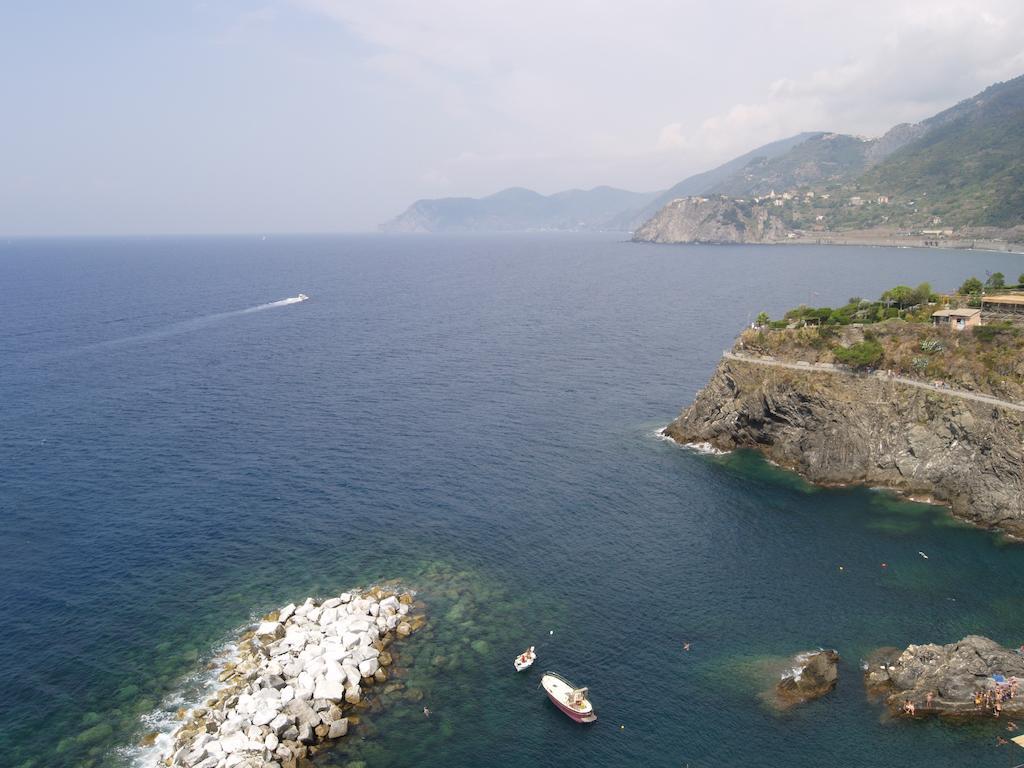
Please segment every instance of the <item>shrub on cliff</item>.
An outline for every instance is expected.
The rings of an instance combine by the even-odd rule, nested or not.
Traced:
[[[878,366],[884,356],[884,351],[882,346],[878,341],[871,339],[866,340],[847,347],[837,347],[831,350],[837,361],[857,369]]]
[[[958,288],[958,293],[962,295],[971,295],[980,294],[983,289],[983,285],[977,277],[973,277],[973,276],[964,281],[964,283]]]
[[[974,337],[983,342],[990,342],[1002,336],[1015,336],[1019,335],[1018,329],[1009,323],[995,323],[990,325],[974,326],[972,329]]]

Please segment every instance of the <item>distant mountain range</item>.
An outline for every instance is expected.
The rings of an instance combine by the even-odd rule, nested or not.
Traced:
[[[555,230],[636,230],[646,223],[644,239],[658,239],[657,232],[697,232],[690,222],[672,224],[674,215],[695,216],[699,208],[692,205],[668,205],[687,197],[714,196],[743,207],[736,214],[726,212],[728,205],[714,207],[730,223],[775,217],[780,225],[759,226],[758,233],[775,233],[804,228],[831,229],[860,229],[927,226],[1007,228],[1024,225],[1024,76],[991,86],[983,92],[917,124],[901,124],[875,139],[826,132],[804,133],[763,146],[711,170],[690,177],[662,192],[636,193],[607,187],[563,192],[546,197],[526,189],[509,189],[484,198],[451,198],[419,201],[381,228],[387,231],[421,232]],[[756,199],[786,192],[785,201],[774,203],[764,215],[751,208],[751,198]]]
[[[393,232],[461,232],[484,231],[571,230],[623,229],[619,222],[624,212],[645,208],[659,193],[637,193],[603,186],[588,190],[570,190],[546,196],[525,188],[510,188],[483,198],[448,198],[419,200],[394,219],[381,226],[383,230]]]
[[[668,190],[645,193],[637,193],[605,186],[587,190],[570,190],[546,196],[525,188],[510,188],[483,198],[458,197],[419,200],[395,218],[381,225],[383,232],[470,232],[474,231],[595,230],[630,231],[651,217],[666,204],[677,197],[698,194],[728,182],[748,164],[775,158],[808,139],[822,134],[804,133],[763,146],[713,169],[688,177]]]

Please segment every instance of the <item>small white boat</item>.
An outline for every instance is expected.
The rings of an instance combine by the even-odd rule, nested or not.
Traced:
[[[536,655],[533,645],[531,647],[518,656],[514,662],[514,666],[517,672],[523,671],[529,668],[533,664],[536,659]]]
[[[303,301],[308,300],[309,297],[307,295],[300,293],[297,297],[299,301]]]

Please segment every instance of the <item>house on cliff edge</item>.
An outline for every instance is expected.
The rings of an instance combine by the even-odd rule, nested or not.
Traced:
[[[933,326],[940,327],[947,327],[960,331],[973,326],[977,326],[982,324],[981,319],[982,311],[978,309],[963,308],[965,309],[945,309],[934,312],[931,317]]]

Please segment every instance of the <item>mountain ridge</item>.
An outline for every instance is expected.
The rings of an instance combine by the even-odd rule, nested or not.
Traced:
[[[418,200],[396,217],[380,225],[381,230],[387,232],[448,232],[540,230],[547,229],[632,231],[673,199],[690,194],[698,194],[724,180],[744,165],[758,158],[774,158],[818,133],[806,132],[768,143],[713,168],[687,177],[669,189],[646,193],[638,193],[603,185],[587,190],[571,189],[545,196],[524,187],[511,187],[481,198],[468,197],[430,198]],[[514,192],[525,208],[513,215],[503,204]],[[610,204],[613,196],[619,207]],[[576,212],[576,219],[571,218],[570,212]]]
[[[834,134],[809,139],[774,160],[748,164],[728,181],[708,192],[718,198],[714,219],[696,221],[696,206],[674,205],[673,209],[664,208],[635,231],[634,240],[667,243],[715,242],[833,242],[838,238],[876,241],[879,235],[899,244],[936,246],[982,239],[995,246],[1024,241],[1024,75],[995,85],[918,123],[898,125],[876,140]],[[742,228],[732,235],[721,224],[741,217],[750,201],[767,208],[774,225],[761,223],[754,237]]]
[[[419,232],[559,230],[607,230],[635,232],[634,240],[662,242],[793,242],[811,236],[828,241],[837,233],[865,232],[947,238],[955,231],[960,239],[980,236],[1024,241],[1024,75],[991,86],[919,122],[897,124],[879,137],[868,138],[833,132],[805,132],[766,144],[708,170],[689,176],[666,190],[640,193],[604,186],[545,195],[516,186],[482,198],[460,197],[420,200],[380,227],[384,231]],[[712,197],[724,202],[710,206],[678,205],[679,199]],[[715,214],[706,220],[690,220],[700,210]],[[749,207],[751,203],[767,207],[767,217]],[[746,232],[748,225],[756,225],[756,234]]]

